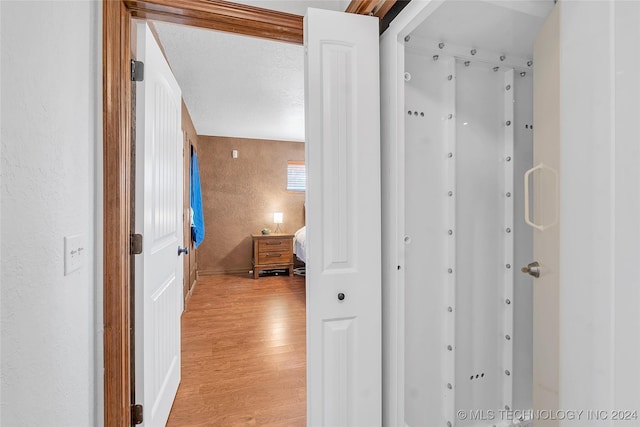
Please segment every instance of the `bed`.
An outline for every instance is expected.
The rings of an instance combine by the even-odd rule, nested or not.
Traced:
[[[296,231],[294,235],[294,254],[302,261],[306,263],[306,226],[303,227]]]
[[[301,261],[306,264],[306,226],[303,227],[296,231],[294,235],[294,248],[293,248],[295,256]],[[294,274],[305,275],[306,271],[304,266],[294,269]]]

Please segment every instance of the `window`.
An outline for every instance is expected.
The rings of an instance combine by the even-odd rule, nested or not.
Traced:
[[[306,169],[305,165],[303,161],[288,161],[287,174],[287,190],[297,192],[304,192],[306,187]]]

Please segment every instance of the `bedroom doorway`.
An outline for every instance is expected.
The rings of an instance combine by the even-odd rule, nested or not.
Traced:
[[[183,92],[182,125],[185,140],[191,140],[184,152],[192,154],[198,167],[205,223],[203,240],[198,242],[198,279],[181,317],[181,380],[170,412],[165,419],[168,427],[197,424],[264,423],[276,418],[287,425],[304,425],[306,417],[306,303],[304,277],[293,277],[294,233],[304,226],[305,181],[304,170],[304,56],[302,46],[153,21],[136,28],[134,39],[141,40],[140,28],[145,27],[162,51]],[[240,99],[247,93],[262,93],[261,99]],[[261,249],[254,256],[256,266],[252,266],[252,247],[255,243]],[[271,228],[270,234],[261,235],[260,229]],[[148,76],[153,75],[150,64],[145,64]],[[287,121],[301,123],[286,128]],[[142,123],[145,117],[139,117],[135,123]],[[277,114],[281,105],[287,110]],[[296,165],[297,175],[290,172]],[[223,63],[214,59],[226,57]]]

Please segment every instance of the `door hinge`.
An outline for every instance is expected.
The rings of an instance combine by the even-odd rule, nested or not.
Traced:
[[[140,404],[136,404],[131,406],[131,424],[134,425],[138,425],[143,423],[143,406]]]
[[[131,234],[130,239],[130,253],[135,255],[137,254],[141,254],[143,250],[143,236],[140,234]]]
[[[140,61],[131,60],[131,81],[139,82],[143,81],[144,77],[144,62]]]

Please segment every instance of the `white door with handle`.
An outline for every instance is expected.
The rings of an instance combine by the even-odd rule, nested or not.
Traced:
[[[539,410],[557,411],[559,407],[559,359],[560,301],[559,297],[560,269],[560,223],[559,212],[561,115],[560,35],[560,10],[561,4],[557,4],[542,28],[535,42],[534,53],[535,70],[534,75],[534,167],[525,174],[525,220],[534,230],[534,262],[539,262],[539,267],[530,265],[530,274],[540,274],[533,281],[533,408]],[[534,426],[557,426],[558,420],[534,420]]]
[[[143,405],[144,427],[165,426],[180,380],[180,319],[182,307],[183,262],[178,250],[183,241],[183,145],[181,127],[181,90],[147,24],[143,22],[137,25],[137,60],[144,62],[144,81],[136,83],[136,140],[135,213],[136,233],[143,234],[143,252],[135,258],[135,362],[136,402]]]
[[[306,208],[308,261],[306,281],[307,315],[307,425],[312,426],[368,426],[381,425],[381,279],[380,208],[379,73],[378,18],[314,9],[308,9],[304,24],[306,59],[305,69],[307,193]]]

